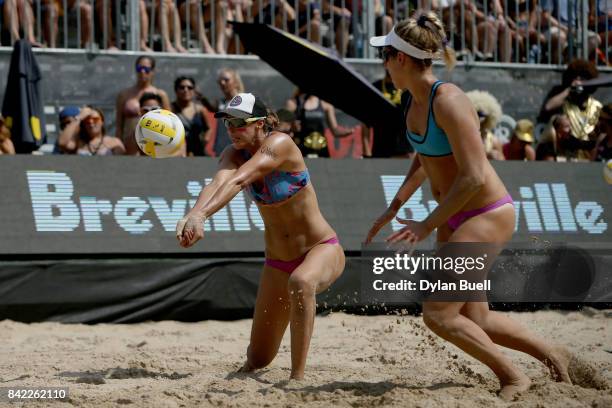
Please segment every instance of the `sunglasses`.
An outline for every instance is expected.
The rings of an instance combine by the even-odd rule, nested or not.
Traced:
[[[100,123],[102,122],[102,118],[98,117],[93,117],[89,116],[82,120],[86,123]]]
[[[391,47],[384,47],[380,49],[379,55],[383,62],[386,62],[391,58],[397,55],[398,51],[395,49]]]
[[[243,128],[259,120],[266,119],[263,117],[253,117],[251,118],[244,119],[238,118],[224,118],[223,121],[227,129],[228,128]]]
[[[161,109],[159,106],[144,106],[140,108],[142,109],[141,110],[146,113],[154,110]]]
[[[186,85],[179,85],[177,88],[177,90],[194,90],[194,86]]]
[[[147,74],[153,71],[153,68],[151,67],[141,65],[137,65],[136,68],[136,72],[141,73],[147,73]]]

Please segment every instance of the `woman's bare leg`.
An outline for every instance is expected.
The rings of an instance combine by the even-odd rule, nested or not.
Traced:
[[[170,27],[171,9],[168,0],[159,0],[160,4],[158,16],[158,21],[164,46],[164,51],[169,52],[176,52],[176,50],[172,44],[172,42],[170,39]]]
[[[267,366],[273,360],[277,353],[289,320],[290,310],[290,303],[288,297],[287,284],[289,275],[282,271],[264,266],[258,289],[250,341],[247,351],[247,359],[240,371],[249,372]]]
[[[423,302],[423,315],[424,323],[436,334],[455,345],[490,368],[500,380],[500,397],[507,400],[511,399],[518,392],[528,390],[530,383],[529,378],[518,369],[495,345],[485,331],[474,322],[460,313],[461,308],[466,304],[461,302]]]
[[[4,23],[8,28],[11,38],[11,46],[15,42],[20,39],[19,28],[19,23],[17,7],[15,0],[5,0],[3,7]]]
[[[495,344],[523,352],[532,356],[542,362],[549,367],[551,374],[555,380],[571,383],[568,371],[570,359],[569,353],[562,348],[550,345],[541,338],[505,314],[489,310],[488,302],[467,302],[459,312],[476,323],[483,329]]]
[[[291,339],[291,358],[292,362],[291,379],[303,379],[308,351],[312,335],[316,310],[316,294],[328,288],[340,275],[344,269],[345,259],[342,247],[336,244],[319,244],[310,251],[303,262],[291,275],[288,283],[289,297],[291,305],[290,321]]]
[[[174,45],[177,51],[181,53],[187,53],[187,49],[182,45],[182,36],[181,23],[179,14],[173,1],[170,5],[170,14],[169,18],[172,28],[174,40]]]
[[[485,329],[490,327],[480,327],[481,322],[488,323],[491,315],[475,302],[425,302],[423,306],[423,315],[426,325],[443,338],[451,342],[492,369],[501,382],[500,397],[510,400],[517,392],[528,390],[530,383],[529,378],[523,373],[505,356],[495,346],[494,341],[499,340],[503,343],[512,343],[508,340],[500,340],[500,337],[512,336],[499,326],[503,321],[497,321],[491,324],[496,332],[492,339]],[[438,228],[438,242],[490,242],[502,245],[511,238],[514,228],[514,208],[508,204],[496,209],[472,218],[463,223],[456,231],[451,231],[447,224]],[[537,337],[524,330],[520,336],[525,342],[522,347],[526,350],[538,349],[541,358],[544,354],[552,357],[551,348],[544,346]],[[497,254],[488,254],[491,263]],[[529,336],[533,340],[524,340]],[[559,369],[563,371],[561,363]]]
[[[479,325],[496,344],[526,353],[548,365],[554,378],[559,381],[571,382],[567,370],[569,359],[568,353],[561,348],[552,346],[505,314],[490,311],[486,302],[467,302],[459,312]],[[496,210],[468,220],[456,231],[449,237],[448,242],[485,242],[492,239],[502,242],[509,240],[509,236],[502,231],[508,231],[511,223],[513,228],[514,218],[509,216],[501,222],[495,218],[503,218],[502,212],[513,213],[512,206],[506,205]],[[502,222],[508,225],[499,227]]]
[[[150,52],[153,50],[149,46],[149,16],[147,8],[145,3],[143,0],[139,0],[140,20],[140,50],[146,52]]]

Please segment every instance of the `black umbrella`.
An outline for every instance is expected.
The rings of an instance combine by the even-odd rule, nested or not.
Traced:
[[[399,120],[396,107],[384,97],[382,93],[371,85],[369,81],[338,57],[335,52],[268,25],[255,23],[234,23],[233,24],[247,50],[257,55],[291,81],[305,93],[315,95],[370,126],[383,125],[391,121]]]
[[[17,153],[30,153],[42,145],[45,141],[45,125],[43,107],[43,103],[41,99],[40,88],[41,73],[29,43],[24,40],[20,40],[15,43],[12,55],[2,109],[2,113],[5,118],[6,125],[10,128],[12,140]]]
[[[608,87],[612,86],[612,75],[608,75],[604,76],[600,76],[600,77],[589,80],[582,81],[582,86],[584,87],[593,88],[604,87]]]

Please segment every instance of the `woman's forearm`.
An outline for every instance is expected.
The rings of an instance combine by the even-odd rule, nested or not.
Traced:
[[[444,200],[424,221],[432,230],[444,224],[451,217],[461,210],[466,203],[477,193],[481,190],[484,183],[480,178],[472,176],[460,175],[453,184]]]
[[[213,180],[210,184],[206,185],[201,191],[195,204],[189,212],[194,213],[200,214],[202,210],[208,203],[212,198],[218,189],[219,188],[219,184]]]
[[[242,189],[241,183],[235,178],[219,186],[209,199],[201,204],[200,206],[196,205],[194,208],[198,215],[204,219],[208,219],[209,218],[218,211],[227,205]]]
[[[552,97],[546,102],[545,106],[545,110],[548,111],[552,111],[562,106],[566,99],[569,95],[570,90],[571,89],[567,88],[565,90],[558,94]]]
[[[421,185],[427,177],[425,172],[420,163],[420,161],[417,154],[413,161],[411,167],[402,184],[389,207],[395,211],[398,211],[401,207]]]

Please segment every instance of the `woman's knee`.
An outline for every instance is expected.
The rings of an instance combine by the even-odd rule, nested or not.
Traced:
[[[426,326],[436,333],[443,331],[447,332],[454,329],[454,324],[457,314],[454,310],[440,309],[428,309],[426,306],[423,311],[423,320]]]
[[[298,297],[302,298],[303,297],[314,296],[316,293],[316,284],[306,277],[300,274],[293,274],[289,277],[288,284],[288,288],[289,294],[291,298]]]
[[[290,297],[297,296],[301,297],[306,296],[314,296],[316,292],[316,284],[306,277],[302,275],[298,274],[292,274],[289,278],[287,285]]]
[[[276,353],[265,352],[267,353],[253,351],[253,347],[249,346],[247,352],[247,357],[249,365],[254,369],[259,369],[263,368],[267,366],[271,363],[274,358]]]

